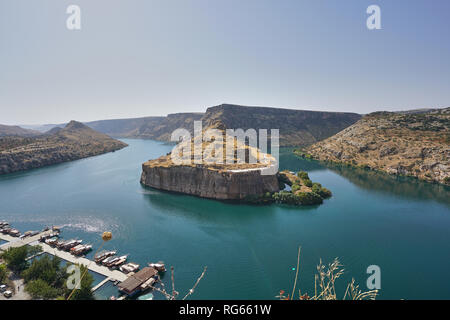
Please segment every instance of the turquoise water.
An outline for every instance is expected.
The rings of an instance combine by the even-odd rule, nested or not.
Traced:
[[[240,205],[163,192],[142,187],[139,183],[142,162],[169,152],[172,146],[160,142],[139,140],[124,140],[130,147],[113,153],[25,172],[0,176],[0,220],[6,220],[22,231],[39,229],[47,225],[61,225],[63,238],[79,238],[98,246],[100,232],[111,229],[114,238],[105,247],[109,249],[117,249],[120,254],[130,254],[130,260],[144,265],[148,262],[162,260],[175,267],[175,282],[177,290],[184,294],[195,282],[204,266],[208,266],[207,273],[192,296],[193,299],[273,299],[281,289],[288,291],[292,289],[298,246],[302,246],[300,277],[299,284],[303,292],[313,293],[315,267],[320,258],[329,263],[337,256],[345,266],[345,273],[338,288],[343,296],[346,282],[354,277],[363,289],[367,278],[366,270],[369,265],[378,265],[381,269],[381,299],[450,298],[450,191],[447,187],[423,183],[410,179],[394,179],[384,175],[344,168],[325,168],[317,163],[298,159],[287,152],[281,154],[281,167],[293,170],[308,170],[312,180],[322,183],[335,194],[321,206],[298,208],[277,205],[267,206]],[[115,288],[105,288],[104,296],[109,297]],[[162,280],[170,287],[170,277],[168,273]]]

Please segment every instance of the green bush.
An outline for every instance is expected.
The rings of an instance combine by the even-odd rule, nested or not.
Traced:
[[[303,182],[304,185],[308,187],[312,187],[313,185],[312,181],[309,179],[304,179]]]
[[[27,263],[26,259],[28,255],[28,247],[26,246],[23,246],[19,247],[12,247],[10,248],[2,254],[3,259],[5,260],[9,268],[14,271],[19,272],[23,270],[27,267]]]
[[[86,273],[82,280],[81,281],[80,285],[80,289],[76,289],[70,299],[71,300],[95,300],[95,298],[92,291],[92,287],[94,282],[94,279],[92,275],[88,272],[86,272]],[[81,265],[80,268],[80,274],[84,274],[86,270],[86,266]],[[68,298],[70,294],[71,290],[67,289],[66,288],[66,292],[65,297]]]
[[[2,283],[6,280],[7,276],[7,269],[5,264],[0,264],[0,283]]]
[[[22,274],[22,276],[26,282],[40,279],[48,283],[55,285],[59,287],[63,285],[66,276],[64,272],[60,267],[61,259],[55,256],[51,258],[48,256],[44,256],[39,259],[35,259],[31,264]]]
[[[291,190],[294,194],[295,193],[302,188],[301,187],[301,186],[297,184],[293,184],[295,185],[292,185]]]
[[[320,190],[322,189],[321,185],[317,183],[313,183],[312,188],[312,192],[314,192],[318,194],[320,194]]]
[[[41,279],[35,279],[37,280],[33,280],[26,284],[26,291],[30,294],[33,299],[45,299],[47,300],[56,298],[58,295],[58,291],[57,289],[53,287],[45,281]]]
[[[309,180],[309,177],[307,172],[303,171],[299,171],[297,174],[298,177],[303,180]]]
[[[322,204],[323,202],[323,200],[321,196],[316,193],[312,192],[301,192],[296,196],[298,196],[300,204],[305,205],[311,205]]]
[[[324,187],[322,187],[318,193],[322,198],[326,199],[331,197],[332,196],[332,192],[328,189]]]

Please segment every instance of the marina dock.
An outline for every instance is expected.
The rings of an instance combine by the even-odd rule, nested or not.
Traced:
[[[47,244],[38,242],[41,236],[47,235],[52,233],[52,230],[48,230],[40,233],[34,236],[23,239],[21,239],[0,233],[0,239],[4,240],[8,242],[0,246],[0,250],[6,250],[12,247],[19,247],[25,245],[33,245],[35,244],[41,246],[44,252],[58,257],[69,262],[86,266],[89,270],[95,272],[104,276],[109,280],[114,281],[118,281],[122,282],[128,278],[126,274],[118,270],[111,270],[104,266],[98,265],[93,261],[86,258],[74,256],[67,252],[53,248]],[[102,281],[102,285],[108,281]],[[99,285],[94,289],[98,289]]]
[[[53,248],[47,244],[43,243],[38,243],[42,248],[44,252],[57,256],[69,262],[76,264],[80,264],[86,266],[89,270],[97,273],[107,277],[114,281],[116,280],[121,282],[127,279],[127,275],[122,272],[118,270],[111,270],[104,266],[98,265],[93,261],[86,258],[74,256],[67,252],[63,251]]]
[[[7,235],[0,233],[0,239],[7,241],[7,243],[0,245],[0,250],[6,250],[13,247],[20,247],[25,245],[29,245],[30,243],[37,242],[40,238],[42,236],[48,235],[52,233],[54,231],[50,230],[48,230],[39,233],[33,236],[22,239],[8,235]]]

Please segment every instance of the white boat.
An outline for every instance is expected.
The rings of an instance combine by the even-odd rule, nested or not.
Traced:
[[[119,257],[119,259],[110,265],[113,267],[119,267],[121,265],[126,262],[128,255],[124,255],[124,256]]]
[[[8,234],[14,237],[19,237],[20,235],[20,234],[19,230],[15,229],[10,229],[8,233],[10,233]]]
[[[71,253],[75,255],[80,255],[91,250],[92,249],[92,245],[88,244],[90,245],[79,245],[71,249]]]
[[[108,257],[105,259],[101,261],[101,264],[106,266],[108,264],[111,262],[115,261],[117,258],[118,260],[118,258],[114,256],[109,256],[111,257]]]
[[[130,263],[120,266],[119,270],[125,273],[135,272],[139,269],[140,265],[138,264],[133,263]]]
[[[72,240],[67,243],[65,243],[62,247],[62,249],[67,250],[69,250],[74,247],[82,243],[82,240]]]
[[[44,242],[49,245],[52,246],[56,244],[58,240],[58,238],[56,237],[51,237],[53,238],[46,239]]]
[[[101,263],[107,258],[116,254],[116,251],[103,251],[97,254],[96,254],[94,258],[95,262],[100,264]]]
[[[162,272],[166,272],[165,264],[161,261],[160,261],[156,263],[148,263],[149,267],[152,267],[156,269],[157,271]]]

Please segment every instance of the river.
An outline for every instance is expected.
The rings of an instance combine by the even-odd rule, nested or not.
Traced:
[[[282,169],[307,170],[312,180],[320,183],[333,192],[333,197],[319,206],[301,208],[277,205],[265,206],[241,205],[158,191],[140,185],[141,164],[146,160],[156,158],[170,151],[172,146],[158,141],[123,139],[130,146],[112,153],[24,172],[0,176],[0,220],[6,220],[21,231],[40,229],[47,225],[63,226],[62,237],[67,238],[77,237],[98,246],[101,232],[111,230],[114,238],[105,247],[130,255],[130,260],[144,265],[148,262],[162,260],[169,266],[175,266],[175,288],[183,294],[192,287],[204,266],[208,267],[207,273],[193,294],[191,299],[274,299],[280,290],[291,291],[295,274],[298,246],[302,246],[299,285],[303,293],[314,294],[314,269],[321,258],[327,264],[338,256],[346,271],[338,283],[338,295],[343,297],[347,282],[353,277],[363,290],[366,286],[367,266],[378,265],[381,271],[380,299],[450,299],[450,188],[406,178],[394,178],[381,174],[348,168],[325,167],[317,162],[299,159],[286,150],[282,150],[280,160]],[[111,295],[116,289],[112,285],[103,297]],[[162,280],[170,286],[170,277],[168,273]]]

